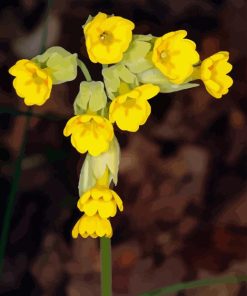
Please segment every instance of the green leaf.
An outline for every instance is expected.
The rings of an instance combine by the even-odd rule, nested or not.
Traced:
[[[80,89],[78,94],[74,102],[74,111],[76,115],[85,113],[88,110],[95,112],[99,111],[105,107],[107,102],[107,98],[106,94],[104,90],[104,86],[103,82],[99,81],[94,81],[88,82],[84,81],[80,83]]]
[[[118,178],[119,163],[120,157],[120,150],[118,142],[115,136],[114,137],[107,152],[103,153],[96,157],[92,157],[89,153],[86,157],[81,170],[79,181],[79,192],[80,196],[85,192],[91,188],[96,184],[96,180],[100,178],[104,173],[107,167],[110,172],[109,184],[112,180],[116,186]]]
[[[191,83],[175,84],[170,82],[158,69],[154,68],[148,70],[138,74],[138,81],[144,84],[147,83],[151,83],[160,87],[160,92],[163,93],[169,93],[183,90],[199,86],[200,85],[195,83]]]
[[[48,49],[44,54],[34,57],[33,60],[38,63],[39,63],[42,68],[46,68],[47,67],[52,78],[53,84],[60,84],[65,82],[74,80],[76,78],[77,74],[77,54],[72,54],[66,50],[61,47],[56,46]]]

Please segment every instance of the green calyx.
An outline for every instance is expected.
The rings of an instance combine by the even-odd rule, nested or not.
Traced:
[[[47,68],[52,78],[52,81],[54,85],[74,80],[77,75],[77,54],[72,54],[63,48],[58,46],[48,48],[44,53],[33,58],[33,61],[40,65],[43,68]]]
[[[80,196],[89,189],[93,187],[98,179],[103,176],[104,173],[107,167],[110,173],[109,184],[112,182],[116,185],[118,180],[118,175],[120,156],[120,149],[119,144],[115,135],[110,145],[109,150],[103,153],[96,157],[94,157],[89,154],[88,153],[86,157],[82,167],[80,175],[78,189],[79,187],[79,194]]]
[[[110,67],[104,68],[102,71],[102,73],[104,80],[107,93],[110,99],[113,99],[120,94],[120,86],[122,82],[123,82],[129,85],[130,89],[135,87],[138,86],[137,76],[130,72],[127,67],[126,67],[122,64],[117,64]]]
[[[80,89],[78,94],[74,102],[74,111],[75,115],[83,114],[87,112],[87,110],[94,112],[101,110],[106,107],[107,101],[107,97],[104,89],[104,85],[103,82],[99,81],[94,81],[88,82],[84,81],[80,83]]]
[[[128,67],[128,68],[132,73],[136,74],[147,70],[153,67],[153,65],[150,56],[151,50],[153,46],[154,38],[152,35],[134,35],[130,46],[126,53],[125,52],[124,57],[121,63]]]

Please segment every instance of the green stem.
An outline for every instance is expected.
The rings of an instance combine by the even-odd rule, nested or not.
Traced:
[[[111,262],[111,241],[109,238],[103,237],[101,238],[100,239],[100,243],[101,263],[101,296],[111,296],[112,294],[112,281]]]
[[[8,235],[10,227],[13,210],[14,206],[15,198],[18,188],[20,178],[21,174],[21,167],[22,161],[24,157],[26,143],[27,141],[27,137],[28,129],[31,117],[32,116],[27,116],[25,119],[25,123],[23,139],[21,145],[15,166],[15,170],[13,178],[13,180],[10,193],[8,197],[7,205],[6,209],[4,213],[3,226],[0,238],[0,275],[2,272],[5,252],[8,239]],[[31,110],[31,108],[29,108],[29,113]]]
[[[223,284],[237,284],[243,282],[247,282],[247,275],[242,275],[238,276],[230,276],[221,278],[211,279],[206,279],[188,282],[183,283],[179,283],[174,285],[158,289],[154,291],[144,293],[139,295],[140,296],[160,296],[185,290],[190,289],[208,286],[218,285]]]
[[[90,74],[84,62],[83,62],[79,59],[77,59],[77,63],[83,74],[88,82],[92,81],[92,79]]]

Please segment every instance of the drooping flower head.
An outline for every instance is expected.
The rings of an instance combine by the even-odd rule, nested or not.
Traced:
[[[113,233],[112,230],[111,224],[109,220],[101,218],[98,214],[91,216],[87,216],[85,213],[77,222],[74,227],[72,231],[72,236],[73,238],[77,238],[79,234],[84,238],[90,237],[94,238],[98,237],[102,237],[104,236],[108,238],[111,238]]]
[[[158,94],[159,90],[159,87],[151,84],[145,84],[127,92],[119,96],[114,99],[110,106],[109,113],[109,118],[112,123],[115,122],[120,129],[133,132],[137,131],[139,128],[139,126],[144,124],[149,116],[151,112],[151,107],[147,100]]]
[[[229,57],[229,53],[225,51],[221,51],[205,59],[202,63],[200,69],[200,77],[204,83],[207,90],[212,96],[218,99],[224,95],[228,93],[230,87],[232,86],[233,82],[232,78],[228,74],[232,69],[232,65],[228,61]]]
[[[89,190],[82,195],[78,201],[77,205],[80,211],[84,212],[88,216],[92,216],[96,214],[96,213],[102,218],[106,218],[113,217],[115,216],[117,211],[117,206],[120,211],[123,211],[123,204],[121,199],[116,192],[106,187],[98,185]]]
[[[13,66],[9,69],[9,73],[16,77],[13,81],[13,85],[15,89],[18,96],[24,99],[24,103],[29,106],[34,105],[42,105],[49,99],[52,87],[52,81],[51,77],[46,69],[42,69],[35,63],[31,61],[26,59],[20,60]]]
[[[196,50],[196,46],[194,42],[188,39],[183,38],[188,34],[185,30],[179,30],[177,31],[168,33],[156,39],[153,50],[152,59],[154,65],[173,83],[178,84],[182,83],[192,74],[193,70],[193,65],[199,62],[199,55]]]
[[[101,116],[88,114],[78,115],[71,118],[67,123],[65,127],[63,132],[65,137],[71,136],[71,141],[72,145],[76,148],[78,152],[83,153],[88,151],[91,155],[96,156],[100,155],[103,152],[107,151],[112,140],[114,134],[112,124],[105,118]]]
[[[108,16],[104,13],[100,12],[89,22],[85,25],[84,30],[86,41],[86,46],[89,57],[92,62],[97,63],[105,64],[118,63],[122,58],[124,53],[128,48],[132,38],[132,31],[134,28],[134,23],[128,20],[121,17],[115,16]]]

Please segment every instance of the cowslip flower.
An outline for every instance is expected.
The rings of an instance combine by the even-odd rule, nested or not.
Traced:
[[[199,62],[199,55],[196,50],[196,46],[194,42],[188,39],[183,38],[188,34],[185,30],[180,30],[168,33],[156,39],[153,50],[152,56],[152,60],[155,66],[173,83],[178,84],[182,83],[192,74],[193,70],[193,65]]]
[[[77,238],[79,234],[84,238],[91,237],[93,238],[106,236],[105,237],[111,238],[113,233],[111,224],[109,220],[108,219],[104,219],[102,218],[97,214],[93,216],[87,216],[85,213],[77,222],[73,228],[72,232],[72,236],[73,238]]]
[[[121,199],[116,192],[106,187],[98,185],[89,190],[82,195],[78,201],[77,205],[80,211],[84,212],[88,216],[92,216],[96,214],[96,213],[102,218],[106,218],[113,217],[115,216],[117,211],[117,206],[120,211],[123,211],[123,204]]]
[[[159,90],[159,87],[151,84],[145,84],[116,97],[112,102],[109,109],[109,119],[112,123],[116,122],[117,126],[122,130],[134,132],[138,130],[140,125],[142,125],[145,123],[151,112],[151,107],[147,100],[158,94]]]
[[[47,69],[41,69],[38,65],[31,61],[26,59],[20,60],[13,66],[9,69],[9,73],[16,77],[13,81],[13,85],[15,89],[18,96],[24,99],[24,103],[29,106],[34,105],[42,105],[49,99],[52,87],[52,80],[49,74]]]
[[[115,63],[119,62],[122,58],[124,53],[128,48],[132,38],[132,31],[134,28],[134,23],[128,20],[121,17],[115,16],[108,16],[104,13],[100,12],[89,22],[84,26],[84,31],[86,42],[86,46],[87,50],[90,60],[94,63],[108,64]]]
[[[228,62],[229,56],[229,52],[221,51],[205,59],[202,63],[200,69],[200,77],[204,84],[208,92],[214,97],[218,99],[224,95],[228,93],[229,89],[232,85],[233,81],[231,77],[227,75],[232,69],[232,65]]]
[[[71,141],[72,145],[76,148],[78,152],[82,153],[89,152],[93,156],[98,156],[103,152],[107,151],[112,140],[114,135],[113,128],[112,124],[105,118],[101,116],[88,114],[78,115],[71,118],[67,123],[65,127],[63,132],[65,137],[71,136]]]

